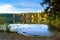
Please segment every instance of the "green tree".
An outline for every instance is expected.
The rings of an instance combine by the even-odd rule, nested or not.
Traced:
[[[44,0],[41,4],[44,8],[43,4],[48,4],[49,6],[45,8],[45,13],[46,11],[51,19],[53,19],[51,18],[56,19],[57,14],[59,17],[60,15],[60,0]]]
[[[6,18],[5,16],[1,17],[0,18],[0,24],[6,24],[7,23]]]
[[[55,25],[53,26],[59,29],[60,29],[60,20],[59,22],[60,18],[59,20],[60,16],[60,0],[44,0],[41,4],[44,8],[44,4],[48,4],[48,7],[45,8],[45,12],[48,13],[49,19],[50,20],[49,23],[53,25]]]

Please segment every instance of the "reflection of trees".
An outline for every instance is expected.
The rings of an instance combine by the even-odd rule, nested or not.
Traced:
[[[25,15],[20,17],[24,18],[20,20],[23,20],[22,23],[24,22],[25,23],[32,24],[30,23],[35,24],[40,24],[42,19],[42,17],[40,13],[32,13],[34,14],[30,13],[25,13],[27,14],[23,14]],[[45,13],[44,18],[46,18],[42,21],[46,21],[46,19],[47,15]]]
[[[42,23],[42,19],[45,18],[43,21],[46,20],[47,15],[46,14],[43,18],[41,14],[42,13],[23,13],[19,14],[11,14],[13,15],[8,17],[6,16],[7,17],[3,16],[3,18],[1,15],[0,19],[0,23],[4,23],[3,24],[8,22],[9,23],[15,23],[28,24],[38,24]],[[3,15],[5,15],[4,13]],[[11,15],[10,13],[9,15]]]

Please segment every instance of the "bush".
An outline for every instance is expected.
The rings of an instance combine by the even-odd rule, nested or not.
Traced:
[[[7,26],[10,24],[7,24],[6,27],[6,31],[9,32],[10,32],[10,27]]]

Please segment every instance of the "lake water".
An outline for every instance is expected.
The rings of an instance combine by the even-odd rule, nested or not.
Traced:
[[[51,36],[51,33],[49,29],[48,25],[42,24],[9,24],[8,26],[10,27],[10,31],[20,33],[18,34],[22,34],[26,36]]]

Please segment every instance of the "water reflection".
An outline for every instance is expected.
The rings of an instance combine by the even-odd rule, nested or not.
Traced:
[[[26,36],[33,36],[31,35],[35,36],[37,35],[38,36],[50,36],[51,35],[51,31],[50,33],[48,26],[43,24],[9,24],[9,26],[10,28],[11,26],[10,31],[16,32],[20,34],[22,34]]]

